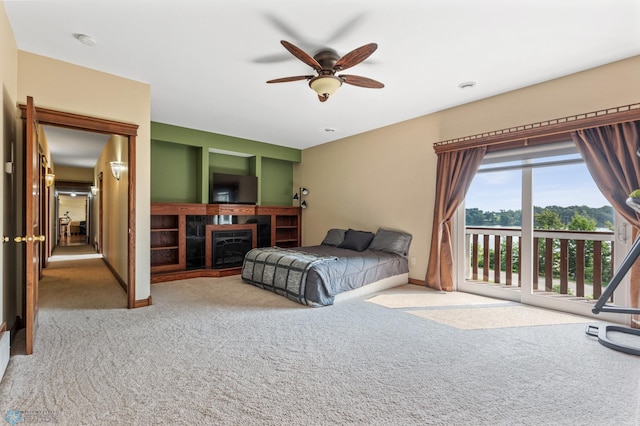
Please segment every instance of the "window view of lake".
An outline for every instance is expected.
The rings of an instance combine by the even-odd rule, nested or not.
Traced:
[[[613,209],[597,187],[584,164],[580,163],[551,167],[534,168],[533,183],[533,194],[534,214],[537,219],[546,220],[545,224],[562,223],[563,227],[549,227],[536,223],[536,228],[555,229],[567,229],[576,215],[595,221],[595,228],[599,230],[612,229],[614,218]],[[465,199],[467,226],[521,227],[521,170],[501,171],[481,173],[476,175]],[[556,217],[560,222],[555,222]]]
[[[593,300],[598,298],[611,277],[613,261],[614,211],[593,180],[577,152],[571,152],[571,144],[566,144],[545,152],[526,151],[497,153],[486,158],[475,177],[465,199],[465,277],[471,282],[481,285],[521,286],[521,266],[526,265],[535,272],[527,284],[530,291],[571,296]],[[533,244],[525,256],[521,249],[523,197],[530,197],[524,205],[533,205],[533,228],[524,227]],[[531,170],[531,185],[523,189],[523,176],[528,176],[525,167]]]

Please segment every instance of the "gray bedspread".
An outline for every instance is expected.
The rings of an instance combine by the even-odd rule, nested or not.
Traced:
[[[305,290],[308,271],[312,266],[337,260],[336,256],[325,256],[294,250],[271,247],[252,249],[246,255],[243,263],[242,278],[245,281],[265,289],[271,290],[290,299],[302,304],[307,304],[305,297]]]
[[[281,249],[276,247],[253,249],[251,257],[272,255],[279,250],[288,256],[299,252],[301,259],[311,260],[315,254],[321,261],[312,261],[305,270],[305,277],[297,291],[299,297],[290,297],[288,293],[284,295],[300,303],[312,306],[325,306],[333,304],[335,296],[340,293],[358,288],[385,278],[408,272],[408,262],[406,257],[400,255],[371,250],[366,250],[362,252],[325,245],[287,249]],[[273,285],[269,283],[270,277],[266,280],[260,279],[253,271],[255,267],[253,261],[248,261],[246,257],[242,272],[243,281],[265,288],[272,289]],[[296,292],[288,288],[292,295]],[[300,270],[300,263],[295,266]]]

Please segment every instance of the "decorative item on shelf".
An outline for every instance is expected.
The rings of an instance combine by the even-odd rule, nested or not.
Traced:
[[[294,194],[293,199],[294,200],[299,200],[300,202],[300,207],[304,209],[308,208],[307,207],[307,204],[305,200],[303,200],[303,196],[307,196],[309,192],[307,188],[302,187],[299,189],[299,193]]]
[[[111,166],[111,171],[113,176],[116,180],[120,180],[121,174],[124,169],[126,164],[124,162],[118,161],[111,161],[113,162],[109,162],[110,168]]]
[[[45,174],[45,181],[46,187],[51,187],[53,184],[55,180],[55,174],[50,173],[46,173],[48,174]]]
[[[98,191],[98,187],[92,185],[90,188],[92,195],[97,195]]]

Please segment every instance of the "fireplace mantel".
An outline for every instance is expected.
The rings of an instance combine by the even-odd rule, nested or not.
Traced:
[[[252,249],[257,247],[257,224],[228,224],[226,225],[206,225],[206,238],[205,242],[206,246],[205,257],[205,263],[207,268],[212,268],[212,231],[218,230],[223,231],[246,230],[252,230]]]

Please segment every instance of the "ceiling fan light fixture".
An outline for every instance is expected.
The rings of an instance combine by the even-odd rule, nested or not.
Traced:
[[[309,85],[319,96],[324,97],[328,97],[334,94],[337,89],[342,85],[342,80],[339,78],[332,75],[320,75],[315,77],[310,80]]]

